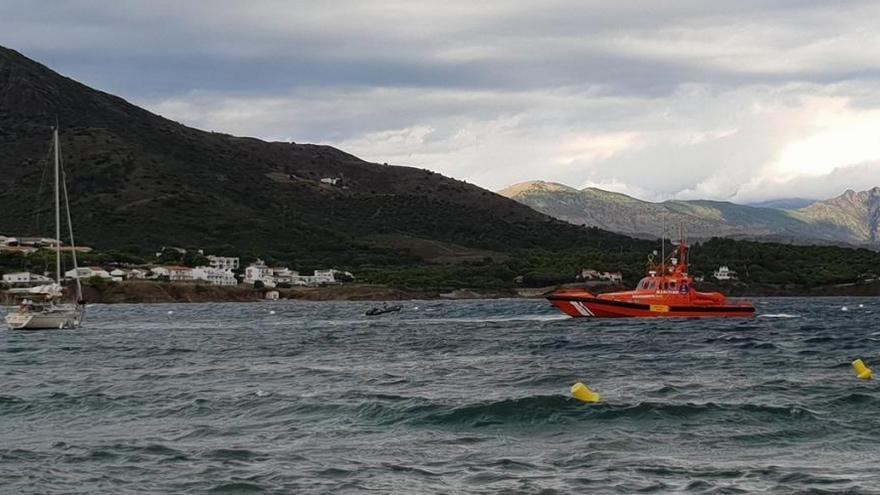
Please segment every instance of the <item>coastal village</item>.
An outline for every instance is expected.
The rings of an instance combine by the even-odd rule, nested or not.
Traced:
[[[190,266],[178,264],[152,263],[134,266],[121,263],[112,263],[105,266],[82,266],[64,271],[64,279],[97,280],[115,282],[140,281],[160,281],[178,283],[200,283],[218,286],[233,286],[244,284],[260,289],[268,288],[315,287],[353,281],[353,273],[332,268],[314,270],[312,274],[303,274],[287,267],[267,265],[265,261],[258,259],[242,268],[239,257],[206,254],[200,249],[195,252],[195,258],[206,261],[204,265]],[[57,242],[50,238],[0,236],[0,252],[14,252],[29,255],[41,249],[56,250]],[[13,287],[40,285],[53,281],[48,272],[42,274],[23,271],[1,274],[4,286]],[[167,258],[166,254],[186,255],[188,250],[176,247],[162,247],[155,255],[156,260]],[[75,249],[78,253],[92,253],[92,248],[78,245]],[[62,244],[60,248],[61,252],[70,252],[71,248]]]
[[[64,280],[85,280],[106,281],[119,283],[131,281],[153,281],[177,283],[207,284],[217,286],[235,286],[242,285],[260,289],[327,286],[355,281],[355,276],[350,272],[332,268],[314,270],[310,275],[282,266],[271,266],[261,259],[257,259],[246,266],[241,266],[240,257],[206,254],[201,248],[192,253],[206,263],[194,266],[157,262],[169,254],[180,256],[188,254],[188,249],[164,246],[154,254],[156,262],[133,266],[125,263],[109,263],[104,266],[87,265],[64,271]],[[53,238],[37,237],[17,237],[0,235],[0,252],[14,252],[28,255],[43,249],[54,251],[57,243]],[[34,273],[26,271],[2,272],[2,284],[7,287],[24,287],[52,283],[51,273]],[[603,271],[584,267],[574,279],[590,285],[599,284],[623,284],[623,274],[618,271]],[[717,281],[737,281],[737,274],[727,266],[719,266],[710,276]],[[74,249],[61,243],[60,251],[65,252],[91,253],[93,249],[87,246],[78,246]],[[702,275],[694,280],[702,281]]]

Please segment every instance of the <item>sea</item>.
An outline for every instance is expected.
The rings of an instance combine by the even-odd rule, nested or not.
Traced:
[[[400,313],[367,318],[370,302],[295,302],[190,304],[96,305],[88,307],[85,325],[77,330],[24,332],[0,329],[0,494],[249,493],[523,493],[880,493],[880,382],[856,379],[850,363],[858,357],[880,374],[880,302],[875,298],[756,298],[757,317],[742,319],[570,319],[540,300],[404,301]],[[598,404],[581,403],[570,396],[570,386],[580,381],[602,396]]]

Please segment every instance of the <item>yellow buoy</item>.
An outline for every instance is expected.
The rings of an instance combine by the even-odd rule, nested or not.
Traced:
[[[857,359],[851,363],[856,376],[860,379],[867,380],[872,378],[873,374],[870,368],[865,365],[861,359]]]
[[[571,388],[571,393],[573,397],[583,402],[591,403],[595,403],[600,401],[600,395],[597,393],[590,390],[587,386],[580,382],[574,384]]]

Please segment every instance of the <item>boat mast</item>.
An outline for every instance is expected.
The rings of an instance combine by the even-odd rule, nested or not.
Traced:
[[[687,263],[686,244],[683,225],[683,220],[679,226],[679,251],[678,255],[679,259],[678,262],[682,267],[684,272],[686,273],[688,268]]]
[[[78,267],[76,247],[69,203],[68,189],[66,185],[67,179],[62,160],[59,152],[59,161],[61,172],[61,182],[65,204],[66,220],[68,227],[73,268],[75,274],[76,292],[76,297],[75,301],[78,305],[83,302],[82,286]]]
[[[61,285],[61,262],[60,231],[60,187],[59,144],[59,134],[57,124],[53,134],[54,140],[54,169],[55,183],[54,187],[55,207],[55,231],[56,271],[56,284]]]
[[[667,214],[668,213],[664,212],[662,228],[661,239],[661,272],[662,276],[666,276],[665,259],[665,242],[666,226]]]

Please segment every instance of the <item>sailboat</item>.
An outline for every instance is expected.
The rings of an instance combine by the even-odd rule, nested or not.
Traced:
[[[82,295],[82,288],[79,276],[70,211],[65,178],[61,164],[59,136],[57,125],[53,132],[54,164],[54,183],[56,275],[54,283],[28,288],[10,289],[9,292],[22,298],[17,307],[10,308],[5,317],[6,322],[10,329],[23,330],[78,328],[83,320],[85,306]],[[61,192],[63,192],[67,224],[68,226],[76,289],[75,300],[71,302],[64,302],[65,289],[62,284],[63,275],[61,260]]]

